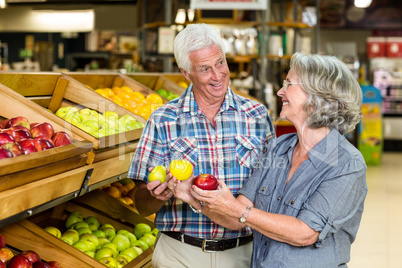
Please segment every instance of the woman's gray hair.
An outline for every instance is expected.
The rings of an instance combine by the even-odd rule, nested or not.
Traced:
[[[291,57],[290,68],[296,74],[302,87],[309,95],[305,108],[308,114],[307,125],[313,128],[328,127],[331,129],[337,129],[342,135],[352,131],[362,118],[361,110],[362,98],[362,90],[357,80],[348,67],[340,60],[333,56],[327,56],[315,54],[310,55],[306,55],[302,53],[296,53]]]
[[[203,24],[190,24],[175,37],[174,44],[174,55],[177,63],[179,67],[190,73],[192,65],[189,59],[189,54],[194,51],[209,47],[214,44],[218,45],[221,49],[223,53],[225,52],[224,45],[223,41],[220,34],[217,30],[210,26],[206,24],[202,23]]]

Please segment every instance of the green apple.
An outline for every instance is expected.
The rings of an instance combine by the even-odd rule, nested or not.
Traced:
[[[115,244],[111,242],[108,242],[104,244],[103,243],[102,248],[109,248],[113,250],[113,257],[116,257],[117,256],[119,252],[116,244]]]
[[[67,114],[72,113],[78,113],[78,109],[74,107],[70,106],[65,106],[67,107],[62,107],[57,110],[55,114],[59,117],[63,118],[64,119]]]
[[[78,228],[77,231],[78,232],[80,236],[86,233],[91,234],[92,234],[92,231],[87,227],[80,227],[82,228]]]
[[[129,263],[130,262],[127,258],[127,257],[131,258],[128,256],[123,255],[119,255],[115,258],[118,264],[118,267],[123,267]]]
[[[84,251],[84,253],[93,258],[94,258],[95,254],[95,251]]]
[[[78,126],[81,122],[81,118],[80,118],[78,113],[71,113],[67,114],[64,118],[64,120],[76,126]]]
[[[97,249],[103,248],[101,247],[106,243],[112,242],[110,240],[104,237],[99,237],[98,240],[98,244]]]
[[[156,181],[154,180],[158,180],[162,183],[165,182],[166,176],[166,167],[162,165],[159,165],[154,168],[153,169],[150,173],[148,177],[149,182]],[[151,232],[151,229],[149,228],[150,229],[149,232]],[[136,234],[137,238],[140,238],[137,236]]]
[[[119,117],[118,113],[111,111],[105,111],[103,114],[103,115],[105,119],[110,118],[114,118],[115,122],[116,121],[120,118]]]
[[[79,221],[83,221],[84,217],[82,216],[80,212],[72,212],[68,217],[66,220],[65,225],[66,228],[69,229],[70,229],[70,228],[74,223]]]
[[[97,131],[99,128],[100,127],[98,122],[97,120],[93,120],[92,119],[88,120],[82,121],[80,125],[83,125],[90,129],[94,131]]]
[[[73,245],[74,243],[73,239],[72,237],[62,236],[59,238],[66,243],[70,245]]]
[[[51,226],[47,227],[45,227],[44,230],[49,233],[53,235],[58,238],[61,238],[61,232],[58,228]]]
[[[126,131],[128,131],[141,128],[144,126],[139,122],[137,121],[130,121],[126,123],[125,128],[126,126]]]
[[[78,230],[80,228],[84,228],[82,227],[88,228],[89,228],[89,227],[88,223],[87,223],[83,221],[79,221],[75,223],[71,226],[69,227],[72,229]]]
[[[149,247],[147,243],[145,241],[141,240],[135,240],[137,241],[133,241],[130,245],[132,247],[138,247],[143,251],[147,250]]]
[[[168,94],[166,90],[161,88],[161,89],[156,90],[156,93],[165,98],[167,98]]]
[[[154,228],[151,232],[151,234],[155,236],[156,238],[157,236],[159,232],[160,231],[156,228]]]
[[[87,233],[85,233],[81,235],[79,241],[81,241],[86,242],[89,246],[89,251],[94,251],[98,245],[99,242],[97,237],[95,235]]]
[[[79,113],[79,116],[82,122],[89,120],[99,121],[97,120],[99,119],[95,116],[91,114],[83,114]]]
[[[117,268],[118,266],[116,259],[112,257],[105,257],[107,258],[102,258],[98,261],[100,262],[106,266],[106,267]]]
[[[84,222],[85,222],[89,224],[95,224],[99,228],[101,224],[100,223],[100,222],[97,217],[93,216],[89,216],[85,218],[84,217]]]
[[[101,237],[106,238],[106,235],[103,231],[99,230],[95,230],[91,232],[93,233],[91,234],[93,234],[97,237],[99,238]]]
[[[88,114],[94,116],[96,118],[98,118],[99,113],[95,110],[93,110],[89,108],[85,108],[81,110],[80,109],[79,114],[83,115],[84,114]]]
[[[99,230],[103,231],[105,233],[106,237],[107,238],[109,239],[115,236],[116,234],[115,228],[110,224],[107,224],[107,223],[100,226]]]
[[[117,248],[119,252],[122,251],[130,246],[130,240],[125,236],[121,234],[117,234],[112,240],[112,243],[116,244]]]
[[[122,233],[121,234],[125,236],[129,239],[130,243],[133,241],[137,240],[136,236],[132,233],[128,231]]]
[[[102,258],[109,257],[113,257],[114,251],[110,248],[103,248],[96,250],[94,258],[97,260],[100,260]]]
[[[82,241],[78,241],[72,245],[74,247],[79,250],[83,252],[88,251],[90,251],[89,245],[86,242]]]
[[[132,247],[137,251],[139,255],[143,253],[143,251],[140,247],[133,245],[134,246],[130,246]]]
[[[152,230],[150,226],[148,224],[144,223],[137,223],[139,224],[135,225],[134,232],[133,232],[137,238],[138,239],[146,233],[150,233]]]
[[[121,254],[118,255],[129,255],[132,259],[136,258],[139,254],[137,250],[132,247],[130,247],[126,249],[119,253]],[[129,261],[131,261],[130,259]]]
[[[63,233],[62,236],[63,237],[71,238],[73,241],[73,243],[77,242],[79,239],[79,232],[78,234],[77,230],[73,229],[69,229]]]
[[[155,243],[156,239],[151,233],[147,233],[143,235],[139,240],[142,240],[147,243],[149,247],[152,247]]]

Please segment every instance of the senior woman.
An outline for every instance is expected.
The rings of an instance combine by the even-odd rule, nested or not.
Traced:
[[[191,185],[191,181],[180,182],[168,175],[169,185],[177,197],[188,203],[220,225],[236,230],[249,226],[255,230],[252,260],[252,267],[318,267],[346,267],[350,259],[351,244],[355,239],[362,215],[365,197],[367,193],[366,176],[366,165],[361,154],[343,135],[353,130],[361,118],[362,91],[356,79],[344,63],[334,57],[319,55],[306,55],[295,52],[290,63],[290,70],[278,94],[283,104],[280,116],[292,122],[298,132],[283,135],[270,143],[267,151],[260,160],[252,175],[235,197],[230,192],[227,186],[220,180],[218,190],[206,191]]]

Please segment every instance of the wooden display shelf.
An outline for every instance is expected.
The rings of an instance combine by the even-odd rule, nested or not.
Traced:
[[[125,221],[119,219],[127,212],[124,208],[120,209],[121,204],[116,203],[114,208],[117,218],[111,217],[104,213],[105,209],[97,210],[86,204],[81,200],[82,203],[72,202],[67,202],[51,209],[14,224],[5,227],[0,230],[9,245],[24,250],[33,249],[45,260],[55,260],[61,263],[65,268],[90,267],[104,267],[100,262],[78,250],[52,235],[42,229],[47,226],[53,226],[58,228],[63,232],[65,231],[64,222],[70,213],[76,211],[80,212],[84,217],[93,216],[97,217],[101,223],[108,223],[114,226],[116,230],[125,229],[131,231],[137,223],[142,222],[148,223],[148,221],[140,216],[134,217]],[[124,267],[129,268],[150,267],[153,250],[152,246]],[[107,208],[112,207],[108,203]],[[153,228],[153,222],[149,225]]]
[[[138,116],[98,94],[84,85],[84,84],[69,76],[64,74],[50,73],[5,73],[0,74],[0,90],[32,109],[40,111],[43,117],[51,120],[63,126],[65,131],[73,134],[75,138],[92,142],[94,149],[88,158],[89,164],[97,159],[93,156],[99,153],[105,153],[105,149],[112,150],[116,156],[118,153],[116,148],[120,145],[138,140],[142,133],[142,128],[99,138],[93,136],[78,128],[43,108],[44,107],[54,112],[61,107],[70,106],[76,106],[81,109],[86,107],[102,113],[108,110],[117,112],[120,116],[125,115],[130,115],[143,124],[146,122],[142,117]],[[106,76],[96,75],[99,78],[106,79]]]
[[[135,80],[145,86],[154,90],[163,89],[167,90],[171,92],[180,96],[184,91],[185,89],[177,84],[177,83],[181,81],[185,82],[188,84],[190,83],[180,74],[182,78],[176,78],[180,80],[174,81],[176,80],[167,78],[171,75],[174,79],[177,75],[173,73],[169,74],[170,73],[131,73],[125,75]]]

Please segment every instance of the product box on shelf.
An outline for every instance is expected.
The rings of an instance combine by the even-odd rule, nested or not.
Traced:
[[[387,49],[386,37],[368,37],[366,41],[367,41],[367,57],[369,58],[382,57],[386,57]]]
[[[402,58],[402,37],[387,37],[387,57],[392,58]]]
[[[66,132],[71,137],[73,142],[70,144],[46,150],[16,156],[0,160],[0,202],[2,205],[0,212],[0,220],[7,218],[23,211],[46,203],[56,198],[61,197],[79,190],[82,184],[87,170],[83,168],[86,163],[88,157],[87,153],[91,151],[93,144],[72,132],[67,130],[46,114],[50,113],[40,106],[35,109],[26,104],[30,102],[20,95],[11,90],[12,96],[8,94],[10,90],[4,86],[0,84],[0,98],[3,102],[0,106],[0,119],[4,120],[16,117],[21,116],[27,119],[29,123],[41,123],[46,122],[53,126],[54,132]],[[19,101],[13,97],[17,94]],[[60,185],[64,186],[60,189]]]
[[[132,232],[138,223],[147,223],[153,230],[154,224],[141,216],[125,209],[117,200],[111,204],[100,201],[106,207],[101,207],[99,210],[92,207],[91,204],[86,204],[84,199],[80,199],[79,204],[76,200],[67,202],[38,214],[11,225],[4,227],[0,230],[9,245],[24,250],[30,249],[34,250],[45,260],[54,260],[60,262],[63,268],[92,267],[105,267],[99,261],[74,247],[48,232],[43,228],[50,227],[56,227],[62,235],[66,230],[66,219],[73,213],[79,213],[84,219],[90,216],[97,218],[101,225],[106,224],[112,225],[116,232],[123,229]],[[144,251],[130,262],[123,266],[127,268],[151,267],[151,263],[153,248],[152,246]],[[114,212],[107,214],[106,212],[110,210]]]
[[[114,103],[110,100],[100,95],[80,82],[65,74],[53,73],[4,73],[0,74],[0,82],[10,95],[21,100],[21,95],[30,100],[25,103],[30,107],[36,109],[43,107],[49,109],[45,116],[64,126],[68,130],[78,136],[93,143],[93,149],[88,158],[88,164],[106,159],[124,153],[134,152],[136,144],[142,133],[143,127],[99,137],[90,134],[73,124],[53,114],[60,108],[71,106],[80,110],[87,108],[102,113],[109,111],[117,113],[119,117],[126,116],[130,116],[143,125],[147,122],[141,117]]]

